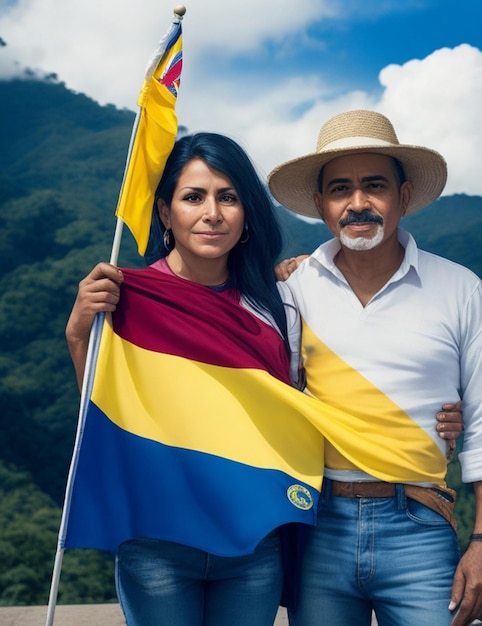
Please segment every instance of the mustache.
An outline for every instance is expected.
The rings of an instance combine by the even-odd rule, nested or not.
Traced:
[[[357,223],[365,223],[370,222],[377,223],[383,226],[383,219],[381,216],[374,214],[370,209],[365,209],[360,212],[350,211],[348,215],[340,220],[339,223],[340,227],[344,227],[350,224]]]

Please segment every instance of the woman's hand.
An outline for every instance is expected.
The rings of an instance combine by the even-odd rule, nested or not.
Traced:
[[[456,447],[456,440],[464,430],[462,407],[462,402],[460,401],[454,403],[447,403],[442,405],[442,410],[435,415],[438,422],[436,429],[440,437],[447,440],[447,451],[446,456],[448,460],[451,460]]]
[[[79,284],[77,296],[66,327],[66,338],[77,376],[79,387],[81,386],[85,367],[90,332],[95,315],[102,312],[109,313],[115,311],[120,295],[120,286],[123,280],[122,272],[111,264],[103,262],[96,265],[93,269]]]

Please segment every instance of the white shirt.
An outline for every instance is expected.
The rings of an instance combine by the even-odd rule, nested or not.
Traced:
[[[445,454],[445,442],[437,435],[435,414],[444,402],[454,402],[462,398],[465,431],[463,450],[459,457],[462,468],[462,479],[466,482],[482,480],[482,283],[475,274],[460,265],[418,249],[412,236],[399,228],[399,240],[406,250],[401,267],[364,308],[333,260],[340,248],[339,241],[335,239],[323,244],[303,263],[287,282],[293,294],[303,321],[320,341],[308,344],[303,334],[308,390],[327,402],[349,410],[350,402],[369,403],[374,395],[380,394],[420,426]],[[364,388],[357,388],[357,397],[350,397],[350,389],[343,384],[351,370],[360,374],[359,380],[367,382]],[[316,359],[316,351],[321,348],[334,358],[326,362],[336,363],[337,373],[319,371],[323,358]],[[335,478],[340,476],[336,469],[331,474],[329,468],[324,474]],[[323,387],[324,376],[331,381],[329,388]]]

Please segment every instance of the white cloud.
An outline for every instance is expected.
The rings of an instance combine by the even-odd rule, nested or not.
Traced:
[[[7,48],[0,50],[0,76],[5,75],[4,65],[10,66],[13,59],[33,69],[40,68],[46,72],[56,73],[70,88],[90,94],[102,104],[109,103],[134,108],[144,69],[159,40],[168,28],[176,2],[160,4],[157,0],[33,0],[21,0],[0,17],[0,34],[7,43]],[[186,77],[192,72],[209,76],[207,52],[215,48],[216,54],[229,56],[240,52],[253,51],[267,38],[280,39],[303,28],[313,17],[320,19],[324,12],[324,0],[305,0],[301,9],[291,0],[266,0],[261,3],[252,0],[230,3],[219,0],[188,0],[184,25],[184,40],[185,56],[189,61]]]
[[[400,142],[427,146],[440,152],[447,160],[449,173],[447,185],[444,194],[462,193],[482,195],[479,154],[482,143],[482,114],[480,104],[482,100],[482,51],[465,44],[452,49],[445,48],[436,51],[422,60],[413,60],[401,66],[389,66],[380,73],[380,80],[385,89],[378,108],[394,122]]]

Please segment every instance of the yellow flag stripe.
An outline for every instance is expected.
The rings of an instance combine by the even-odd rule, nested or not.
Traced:
[[[224,368],[141,349],[121,339],[105,324],[92,399],[106,415],[120,427],[135,434],[166,444],[209,453],[258,467],[284,471],[315,487],[319,488],[323,466],[324,436],[348,459],[361,469],[380,479],[395,482],[442,482],[445,471],[443,456],[433,442],[410,420],[400,423],[399,437],[394,439],[394,424],[384,415],[376,416],[369,422],[359,409],[351,414],[301,393],[260,370]]]
[[[239,370],[209,365],[179,357],[145,350],[121,339],[105,323],[92,401],[118,426],[134,434],[170,445],[205,452],[261,468],[275,469],[286,472],[313,486],[319,487],[323,470],[323,440],[320,434],[275,391],[281,386],[303,398],[302,394],[278,381],[262,370],[244,369]]]
[[[306,358],[308,387],[313,395],[328,404],[348,412],[360,420],[361,435],[371,441],[383,435],[386,439],[386,446],[400,456],[401,463],[419,463],[421,468],[426,467],[428,476],[432,476],[438,483],[443,482],[446,471],[446,459],[431,437],[398,405],[390,398],[334,352],[320,339],[307,323],[303,321],[303,347]],[[325,450],[327,465],[336,469],[351,469],[360,467],[360,459],[349,459],[352,464],[347,464],[340,451],[328,444]]]

